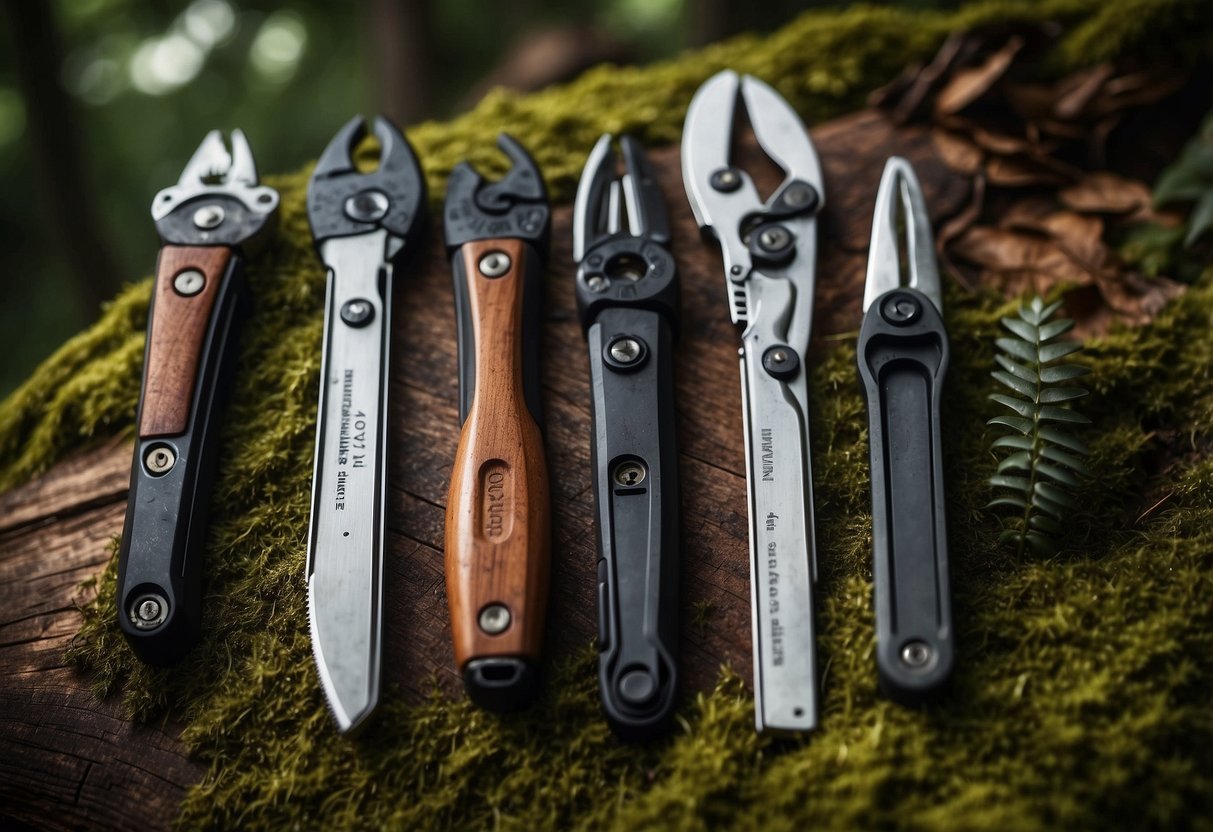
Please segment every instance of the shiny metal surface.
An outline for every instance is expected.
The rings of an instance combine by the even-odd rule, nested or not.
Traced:
[[[888,291],[904,286],[917,290],[928,297],[942,314],[942,295],[930,221],[920,184],[910,163],[902,157],[891,157],[886,164],[879,187],[875,208],[863,304],[865,314],[876,299]],[[903,270],[903,253],[907,273]]]

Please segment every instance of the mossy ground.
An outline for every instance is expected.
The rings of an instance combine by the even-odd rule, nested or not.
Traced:
[[[272,252],[249,268],[259,323],[245,327],[243,363],[226,422],[207,556],[207,628],[203,643],[173,672],[151,670],[135,661],[113,625],[116,564],[104,571],[70,658],[141,719],[183,719],[187,744],[211,769],[183,806],[182,826],[212,828],[670,828],[857,829],[1213,828],[1213,335],[1213,275],[1207,274],[1148,327],[1118,330],[1088,345],[1093,478],[1061,555],[1015,558],[996,545],[998,520],[983,508],[995,459],[988,451],[993,338],[1011,306],[1001,298],[949,290],[945,306],[954,349],[947,410],[947,465],[956,621],[961,622],[955,687],[947,699],[925,712],[892,706],[874,693],[866,434],[851,345],[836,345],[813,370],[814,453],[822,566],[820,627],[824,685],[822,729],[804,741],[777,741],[756,736],[746,684],[726,668],[715,690],[686,701],[670,738],[642,749],[619,745],[599,717],[592,650],[555,668],[542,699],[529,713],[504,720],[440,697],[409,707],[388,693],[372,734],[355,743],[338,740],[322,703],[309,649],[302,577],[323,291],[302,208],[306,171],[269,180],[283,195],[283,234]],[[464,154],[491,169],[487,137],[508,128],[535,149],[557,196],[567,198],[587,148],[602,130],[633,130],[652,142],[675,142],[686,104],[702,78],[725,65],[767,77],[812,121],[849,108],[911,60],[925,58],[948,31],[987,20],[1060,19],[1068,32],[1041,63],[1058,72],[1161,43],[1207,42],[1207,6],[1174,0],[1050,0],[1046,3],[987,2],[949,15],[866,8],[808,15],[766,40],[744,37],[651,69],[601,69],[566,87],[526,98],[497,93],[463,119],[410,130],[438,199],[445,173]],[[94,327],[68,343],[0,408],[0,487],[12,487],[88,441],[131,430],[140,372],[149,284],[143,281],[118,296]]]

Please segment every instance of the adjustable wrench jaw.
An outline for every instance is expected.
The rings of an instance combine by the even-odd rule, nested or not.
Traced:
[[[542,177],[535,163],[523,147],[509,135],[502,133],[497,140],[497,146],[512,161],[512,166],[503,178],[494,182],[487,181],[468,162],[462,162],[453,169],[449,178],[444,211],[444,231],[446,247],[451,254],[465,243],[488,239],[513,238],[530,244],[542,258],[546,259],[550,238],[550,209]]]

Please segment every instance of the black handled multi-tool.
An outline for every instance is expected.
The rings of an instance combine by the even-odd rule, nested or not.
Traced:
[[[868,406],[873,514],[873,571],[877,633],[877,667],[883,690],[894,700],[916,703],[938,691],[950,677],[954,652],[949,580],[940,420],[942,390],[949,359],[949,342],[942,318],[942,297],[928,213],[913,169],[906,160],[894,156],[885,167],[876,202],[863,306],[865,313],[857,347],[858,368]]]
[[[393,284],[396,272],[406,251],[415,245],[425,225],[426,185],[414,152],[398,128],[381,116],[372,125],[379,147],[378,167],[371,172],[360,172],[353,161],[354,148],[368,135],[359,115],[340,129],[317,163],[308,190],[308,214],[314,241],[328,275],[307,568],[309,613],[313,648],[322,686],[340,732],[360,729],[377,705],[380,683],[382,591],[388,434],[388,401]]]
[[[619,140],[627,172],[618,177],[611,135],[602,136],[585,163],[575,202],[573,256],[578,266],[576,288],[578,307],[589,345],[594,435],[592,454],[598,527],[599,679],[604,712],[615,731],[625,738],[645,739],[665,727],[672,715],[677,686],[678,560],[678,489],[673,370],[673,344],[678,317],[679,289],[675,262],[669,250],[670,232],[661,194],[641,146],[628,136]]]
[[[744,327],[740,353],[749,507],[756,724],[759,731],[793,732],[813,730],[818,720],[813,589],[817,574],[810,457],[806,353],[810,338],[816,259],[816,218],[824,203],[820,165],[804,125],[788,104],[769,86],[755,78],[726,70],[708,79],[691,100],[681,145],[684,184],[698,225],[720,243],[732,320]],[[785,171],[786,179],[764,203],[748,173],[729,162],[734,120],[740,98],[760,147]]]
[[[444,208],[444,236],[452,267],[457,322],[461,429],[446,511],[445,570],[455,655],[469,697],[480,706],[503,712],[525,706],[537,692],[550,568],[549,488],[541,426],[539,361],[543,302],[542,282],[548,254],[551,213],[538,167],[519,143],[503,133],[497,143],[512,165],[500,181],[487,181],[465,161],[451,172]]]
[[[247,303],[243,259],[257,252],[275,231],[279,196],[275,190],[259,185],[253,155],[242,132],[232,131],[230,154],[219,130],[207,134],[175,185],[158,193],[150,209],[162,242],[154,279],[128,505],[119,557],[119,625],[138,656],[152,663],[169,663],[180,657],[198,639],[201,613],[201,567],[209,494],[215,466],[220,405],[233,364],[237,309]]]

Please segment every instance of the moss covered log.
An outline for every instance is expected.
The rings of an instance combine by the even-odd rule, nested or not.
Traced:
[[[1068,545],[1058,555],[1013,557],[997,545],[999,520],[984,509],[996,460],[989,452],[994,337],[1018,303],[987,290],[948,289],[944,307],[954,350],[946,408],[948,489],[959,653],[954,689],[946,700],[923,712],[894,706],[875,694],[866,433],[851,338],[816,345],[813,372],[813,446],[821,560],[822,729],[804,740],[778,741],[754,735],[749,680],[724,667],[715,688],[686,696],[671,737],[641,749],[618,744],[599,715],[593,648],[555,664],[541,701],[527,714],[498,719],[437,690],[427,702],[407,703],[389,691],[372,731],[354,744],[337,737],[322,703],[308,645],[303,570],[324,277],[312,253],[303,206],[307,170],[267,180],[282,193],[283,232],[271,253],[248,268],[256,310],[242,341],[243,360],[226,421],[207,563],[207,635],[177,671],[153,671],[135,661],[113,623],[116,562],[104,570],[69,658],[107,696],[120,696],[134,719],[182,719],[188,746],[210,770],[181,807],[183,828],[672,828],[857,829],[1213,828],[1213,336],[1213,275],[1207,272],[1147,326],[1115,329],[1087,343],[1092,484],[1071,520]],[[917,13],[872,7],[808,14],[769,38],[742,37],[649,69],[597,69],[571,85],[523,98],[496,92],[464,118],[410,130],[437,202],[448,170],[464,156],[492,171],[491,136],[507,128],[534,149],[557,199],[568,199],[586,151],[603,130],[633,130],[651,143],[675,143],[689,98],[702,80],[724,65],[760,75],[773,83],[812,123],[853,108],[907,64],[928,58],[949,31],[987,23],[1057,21],[1061,34],[1037,62],[1045,76],[1128,55],[1208,62],[1210,5],[1177,0],[985,2],[952,13]],[[67,344],[0,408],[0,488],[12,488],[77,449],[132,430],[150,285],[145,280],[115,298],[96,325]]]

